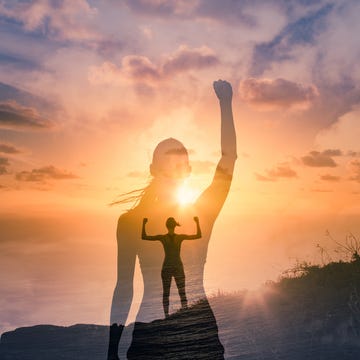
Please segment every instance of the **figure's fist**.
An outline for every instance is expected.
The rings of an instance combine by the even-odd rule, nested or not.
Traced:
[[[216,94],[220,101],[221,100],[231,100],[232,98],[232,88],[230,83],[219,79],[218,81],[214,81],[213,84],[214,89]]]
[[[193,218],[195,222],[199,222],[199,218],[196,216]]]
[[[145,224],[148,222],[148,218],[144,218],[143,221],[144,225]]]

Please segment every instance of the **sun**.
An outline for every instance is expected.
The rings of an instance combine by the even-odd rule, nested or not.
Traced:
[[[194,203],[198,195],[198,192],[194,189],[190,187],[186,184],[184,184],[178,188],[176,197],[178,202],[181,206],[185,206]]]

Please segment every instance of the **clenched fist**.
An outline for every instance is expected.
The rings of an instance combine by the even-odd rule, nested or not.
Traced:
[[[219,79],[218,81],[214,81],[213,84],[214,89],[216,94],[220,101],[224,100],[228,100],[231,101],[232,97],[232,88],[230,83],[226,81],[222,80]]]

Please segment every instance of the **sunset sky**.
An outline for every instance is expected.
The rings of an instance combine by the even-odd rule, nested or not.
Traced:
[[[196,195],[210,183],[220,152],[220,115],[218,101],[212,88],[213,80],[226,79],[233,85],[233,107],[238,145],[238,155],[233,184],[227,201],[216,223],[209,249],[205,278],[208,293],[256,288],[267,280],[276,280],[281,273],[298,261],[318,262],[339,258],[334,240],[343,242],[350,231],[360,239],[360,65],[359,19],[360,2],[356,0],[270,0],[266,1],[228,0],[138,0],[108,1],[64,0],[0,1],[0,309],[0,332],[20,326],[39,324],[107,323],[116,275],[116,220],[129,205],[107,206],[120,194],[143,187],[150,181],[149,167],[153,150],[158,142],[169,137],[177,138],[188,148],[193,171],[186,185]],[[326,250],[322,257],[318,244]],[[134,285],[141,290],[138,278]]]

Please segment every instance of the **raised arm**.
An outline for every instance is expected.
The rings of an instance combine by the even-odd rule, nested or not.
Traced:
[[[143,219],[142,228],[142,240],[151,240],[149,241],[161,240],[163,237],[163,235],[158,235],[150,236],[146,234],[146,231],[145,226],[148,221],[148,219],[146,218]]]
[[[197,230],[196,234],[192,235],[188,235],[184,234],[180,235],[181,236],[183,240],[193,240],[198,239],[202,237],[201,228],[200,229],[199,219],[198,217],[194,217],[194,222],[195,220]]]
[[[235,163],[237,156],[236,134],[234,125],[232,109],[232,87],[227,81],[219,80],[213,83],[214,89],[220,103],[221,119],[221,157],[218,163],[213,180],[209,187],[204,191],[197,201],[197,205],[204,209],[204,212],[209,214],[215,219],[222,207],[230,188]]]

